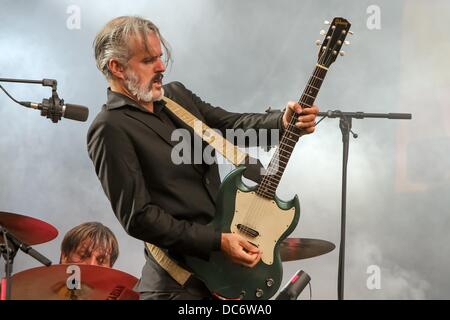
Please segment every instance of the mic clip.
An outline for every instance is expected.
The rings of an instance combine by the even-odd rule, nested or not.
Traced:
[[[58,94],[57,94],[56,90],[53,90],[52,95],[50,98],[42,100],[41,111],[41,116],[43,116],[51,120],[53,123],[57,123],[61,119],[64,114],[64,110],[63,108],[64,104],[64,100],[59,98]]]

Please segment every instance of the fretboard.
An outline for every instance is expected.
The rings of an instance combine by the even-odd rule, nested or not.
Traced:
[[[294,114],[283,134],[278,147],[268,166],[266,174],[263,178],[256,192],[260,196],[271,199],[275,196],[276,190],[290,158],[295,146],[301,135],[301,130],[294,126],[301,114],[295,113]],[[303,108],[309,108],[313,105],[327,72],[327,68],[317,64],[313,73],[309,80],[307,85],[302,94],[299,103]]]

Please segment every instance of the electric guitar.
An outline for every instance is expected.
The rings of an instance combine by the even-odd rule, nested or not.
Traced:
[[[242,181],[242,173],[246,170],[245,166],[240,166],[227,175],[221,185],[216,203],[216,212],[215,217],[211,224],[223,233],[235,233],[240,234],[262,251],[261,259],[255,267],[250,268],[234,263],[220,251],[212,252],[209,262],[190,256],[186,257],[186,262],[196,276],[204,282],[211,292],[220,297],[228,299],[268,299],[275,295],[280,287],[282,279],[282,264],[279,251],[281,242],[296,228],[300,215],[300,205],[297,195],[291,201],[283,201],[277,197],[276,190],[286,167],[295,145],[300,136],[300,131],[295,126],[299,114],[295,113],[283,134],[277,149],[260,184],[254,187],[248,187]],[[314,71],[299,101],[302,108],[307,108],[313,105],[329,67],[336,59],[339,54],[344,54],[340,51],[351,25],[345,18],[335,17],[332,22],[327,33],[321,32],[325,36],[322,43],[317,43],[320,47],[318,58]]]

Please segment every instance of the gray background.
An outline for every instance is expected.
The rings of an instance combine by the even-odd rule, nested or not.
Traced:
[[[18,106],[0,93],[0,210],[28,215],[47,221],[60,231],[57,239],[35,247],[57,264],[60,243],[65,232],[77,224],[87,221],[101,221],[110,227],[119,238],[121,254],[115,267],[138,277],[144,261],[142,243],[126,235],[111,211],[86,152],[85,138],[88,127],[106,98],[106,82],[94,63],[92,45],[96,32],[111,18],[122,15],[136,14],[154,20],[173,49],[174,63],[167,72],[165,81],[179,80],[205,100],[233,111],[263,112],[267,106],[282,107],[289,100],[298,99],[316,62],[317,47],[313,44],[324,26],[321,21],[340,15],[350,20],[355,34],[345,57],[341,57],[333,64],[317,101],[321,110],[338,109],[349,111],[413,113],[413,121],[373,120],[355,120],[353,128],[360,138],[351,140],[349,161],[345,297],[349,299],[450,299],[449,254],[449,186],[450,115],[448,109],[450,76],[448,58],[450,51],[448,22],[450,5],[447,1],[255,1],[168,0],[164,1],[2,1],[0,15],[0,77],[37,79],[52,78],[59,80],[58,92],[67,102],[89,105],[91,115],[85,124],[64,119],[56,125],[41,117],[38,112]],[[286,200],[299,193],[302,208],[301,221],[291,237],[318,238],[339,244],[342,147],[338,120],[321,121],[315,134],[304,138],[297,146],[278,191],[280,197]],[[297,269],[304,269],[312,278],[313,299],[336,299],[338,252],[338,248],[329,254],[311,259],[285,263],[285,283]],[[50,95],[50,89],[34,85],[3,84],[18,99],[39,102]],[[381,289],[369,291],[367,267],[377,265],[381,271]],[[372,3],[381,9],[381,30],[369,30],[367,23],[372,14],[365,12]],[[81,11],[81,28],[72,30],[65,25],[71,14],[66,10],[73,4]],[[15,272],[39,265],[20,252],[15,260]],[[309,299],[309,290],[305,290],[299,298]],[[230,170],[231,166],[223,166],[222,175]]]

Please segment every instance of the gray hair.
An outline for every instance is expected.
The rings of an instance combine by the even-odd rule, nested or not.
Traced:
[[[139,36],[145,40],[147,35],[153,33],[158,36],[164,49],[166,64],[171,60],[170,50],[168,45],[161,35],[158,28],[150,21],[137,16],[121,16],[109,21],[96,36],[93,44],[97,68],[103,73],[108,80],[113,79],[113,76],[107,65],[112,58],[117,59],[119,63],[125,66],[133,54],[129,47],[128,41],[134,36]],[[143,41],[145,47],[148,51],[147,43]]]

